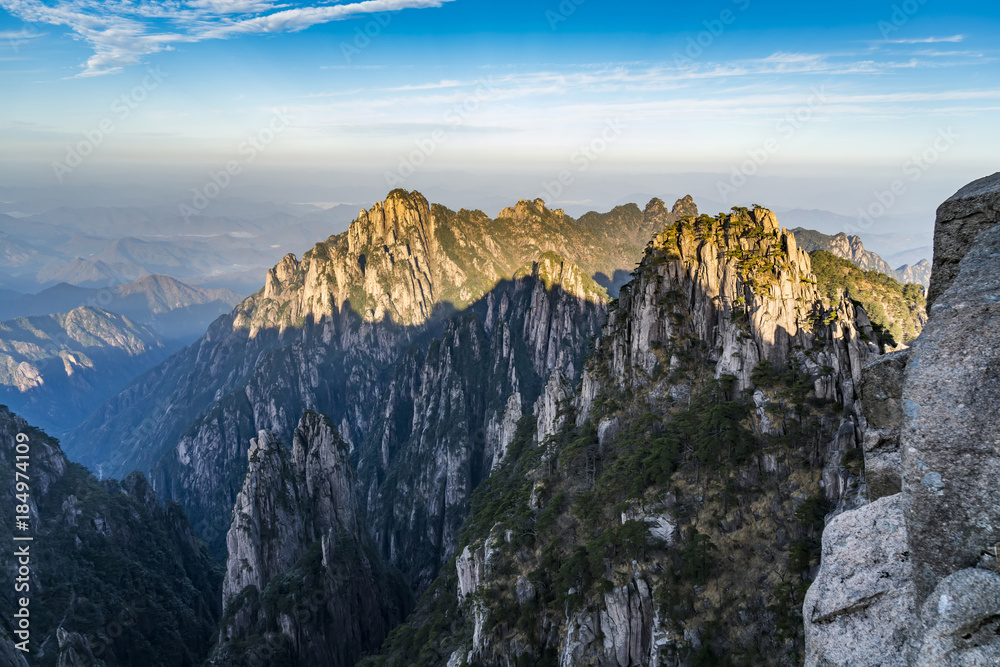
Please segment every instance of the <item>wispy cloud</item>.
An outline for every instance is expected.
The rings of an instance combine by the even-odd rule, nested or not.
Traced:
[[[18,45],[43,36],[47,33],[40,32],[32,26],[25,26],[24,28],[17,30],[0,31],[0,42],[5,42],[11,45],[16,53]]]
[[[921,44],[944,43],[956,43],[964,41],[964,35],[958,34],[958,35],[939,37],[932,36],[932,37],[909,39],[905,39],[885,40],[884,43],[891,44]]]
[[[174,48],[175,44],[197,42],[210,39],[226,39],[243,35],[297,32],[313,26],[367,14],[404,10],[439,7],[450,0],[365,0],[340,4],[322,4],[304,7],[265,0],[184,0],[160,3],[142,2],[101,2],[97,0],[58,0],[53,4],[46,4],[39,0],[0,0],[0,7],[23,21],[66,27],[78,38],[88,43],[94,52],[78,76],[92,76],[110,73],[140,62],[144,56]]]

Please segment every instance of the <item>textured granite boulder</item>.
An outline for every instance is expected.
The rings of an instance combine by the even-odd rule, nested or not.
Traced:
[[[808,651],[805,664],[809,667],[824,665],[850,665],[857,667],[904,664],[909,627],[916,610],[910,578],[910,568],[901,494],[883,498],[853,511],[843,513],[831,520],[824,531],[821,568],[804,601],[803,613]]]
[[[965,569],[957,572],[943,579],[924,603],[921,615],[922,635],[919,646],[914,646],[912,664],[916,667],[945,667],[988,666],[1000,664],[1000,574],[982,569]]]
[[[922,597],[930,593],[940,580],[956,571],[975,566],[982,553],[1000,542],[1000,499],[996,492],[1000,476],[1000,282],[1000,225],[983,232],[962,260],[955,282],[941,295],[927,326],[910,351],[904,386],[904,424],[902,433],[903,489],[907,497],[906,520],[918,594]]]
[[[1000,218],[1000,171],[990,176],[979,179],[963,187],[954,195],[939,206],[936,217],[932,276],[927,298],[927,309],[930,314],[932,304],[950,287],[958,273],[958,265],[982,231],[994,225]]]

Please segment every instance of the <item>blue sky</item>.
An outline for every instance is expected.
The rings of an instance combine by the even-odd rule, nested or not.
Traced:
[[[773,179],[791,202],[795,178],[834,181],[822,199],[825,206],[843,190],[845,212],[903,170],[914,156],[932,155],[920,177],[944,191],[997,168],[1000,108],[1000,12],[994,3],[932,0],[897,2],[789,3],[746,0],[693,3],[582,0],[488,3],[475,0],[377,0],[370,2],[281,3],[262,0],[177,0],[170,2],[96,2],[92,0],[0,0],[0,162],[9,178],[59,185],[98,182],[125,174],[172,172],[190,180],[235,159],[244,173],[337,171],[362,175],[377,187],[442,184],[448,173],[529,174],[540,190],[569,174],[554,200],[584,202],[599,175],[709,173],[703,189],[723,201],[727,184],[749,197],[757,183]],[[93,143],[79,167],[57,173],[79,142]],[[247,138],[268,138],[278,112],[281,129],[248,161]],[[928,206],[915,194],[913,207]]]

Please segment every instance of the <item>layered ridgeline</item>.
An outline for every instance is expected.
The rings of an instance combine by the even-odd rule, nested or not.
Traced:
[[[182,509],[174,504],[160,505],[145,478],[137,472],[121,481],[100,482],[81,466],[67,460],[56,441],[0,405],[0,472],[7,481],[0,490],[0,499],[7,509],[0,518],[0,562],[7,585],[0,595],[5,617],[0,625],[0,664],[75,667],[141,665],[177,667],[199,664],[210,647],[220,612],[220,569],[192,532]],[[27,655],[13,647],[25,638],[13,635],[13,615],[20,606],[14,601],[21,596],[29,597],[30,631]],[[14,508],[25,500],[15,495],[15,470],[28,474],[29,531],[19,530],[14,521]],[[19,559],[12,550],[29,544],[30,574],[19,579]],[[15,444],[27,438],[27,461],[18,458]],[[14,542],[12,535],[32,535],[34,540]],[[14,581],[30,586],[15,593]]]
[[[199,531],[221,556],[233,504],[245,473],[248,442],[265,429],[287,443],[302,413],[309,408],[330,416],[359,463],[359,481],[380,551],[418,582],[426,583],[451,551],[467,497],[512,437],[512,422],[530,412],[554,370],[575,382],[580,373],[579,362],[603,317],[607,292],[595,279],[610,284],[633,266],[652,230],[694,208],[690,198],[678,202],[673,213],[656,199],[643,212],[633,205],[575,220],[539,201],[521,201],[492,220],[482,212],[431,207],[421,195],[397,190],[369,211],[363,211],[346,232],[318,244],[299,260],[290,254],[268,273],[264,288],[215,323],[201,339],[146,374],[102,407],[67,439],[67,450],[86,464],[113,476],[146,469],[160,495],[182,502]],[[411,511],[420,506],[406,529],[389,527],[390,517]]]
[[[100,288],[91,288],[62,283],[33,294],[23,295],[0,300],[0,320],[64,313],[86,305],[124,316],[154,331],[163,341],[178,342],[177,348],[198,338],[217,317],[231,311],[243,298],[227,289],[208,289],[189,285],[165,275],[148,275],[134,281]]]
[[[19,413],[30,415],[33,422],[51,433],[61,434],[78,425],[104,400],[118,392],[135,377],[165,359],[170,352],[152,330],[123,316],[85,305],[63,314],[22,317],[0,323],[0,400]]]
[[[856,505],[861,494],[859,446],[864,432],[855,389],[863,364],[880,349],[864,310],[842,294],[834,304],[818,288],[809,257],[766,209],[735,209],[730,216],[688,218],[668,225],[654,237],[632,279],[612,306],[598,344],[578,382],[550,382],[544,396],[556,407],[543,420],[525,416],[515,423],[504,461],[472,496],[471,511],[456,546],[460,549],[420,600],[416,611],[389,639],[370,664],[401,665],[473,664],[630,665],[801,664],[803,644],[801,603],[818,561],[824,514]]]
[[[925,290],[930,286],[931,264],[926,258],[912,265],[906,264],[893,269],[886,260],[876,253],[865,249],[859,236],[846,234],[842,232],[835,235],[828,235],[820,232],[799,227],[792,230],[799,242],[800,246],[807,251],[824,250],[836,256],[850,261],[864,271],[875,271],[891,277],[903,284],[910,283],[917,283],[923,286]]]
[[[201,335],[212,321],[230,309],[242,299],[228,290],[208,290],[186,285],[166,276],[148,276],[135,282],[95,290],[62,284],[33,295],[22,295],[0,301],[0,400],[47,432],[61,436],[81,424],[102,402],[122,390],[133,379]]]

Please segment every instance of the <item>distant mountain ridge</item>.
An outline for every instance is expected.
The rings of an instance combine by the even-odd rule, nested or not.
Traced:
[[[0,321],[23,317],[65,313],[82,306],[96,307],[109,312],[124,315],[136,322],[150,327],[164,340],[188,342],[200,336],[214,319],[228,312],[243,299],[240,295],[225,289],[211,289],[188,285],[169,276],[157,275],[146,275],[134,281],[101,289],[84,287],[61,283],[35,294],[16,296],[0,300]]]
[[[170,206],[124,207],[58,208],[20,218],[0,214],[0,257],[11,280],[3,280],[4,286],[26,293],[61,282],[92,287],[102,287],[139,278],[148,274],[165,274],[190,282],[227,287],[246,293],[255,290],[264,272],[287,252],[302,252],[318,239],[343,230],[350,219],[350,207],[338,206],[323,211],[313,206],[282,206],[264,203],[217,201],[201,216],[189,223]]]
[[[123,387],[134,377],[167,357],[173,350],[166,347],[153,332],[123,316],[84,306],[63,314],[24,317],[0,322],[0,400],[22,414],[30,415],[34,423],[54,434],[62,434],[82,421],[104,398]]]
[[[848,259],[862,269],[879,271],[904,283],[917,283],[923,285],[925,290],[929,287],[931,266],[926,258],[913,265],[906,264],[894,269],[880,255],[865,249],[860,237],[841,232],[832,236],[813,230],[797,227],[792,230],[801,247],[808,252],[816,250],[824,250],[844,259]]]

